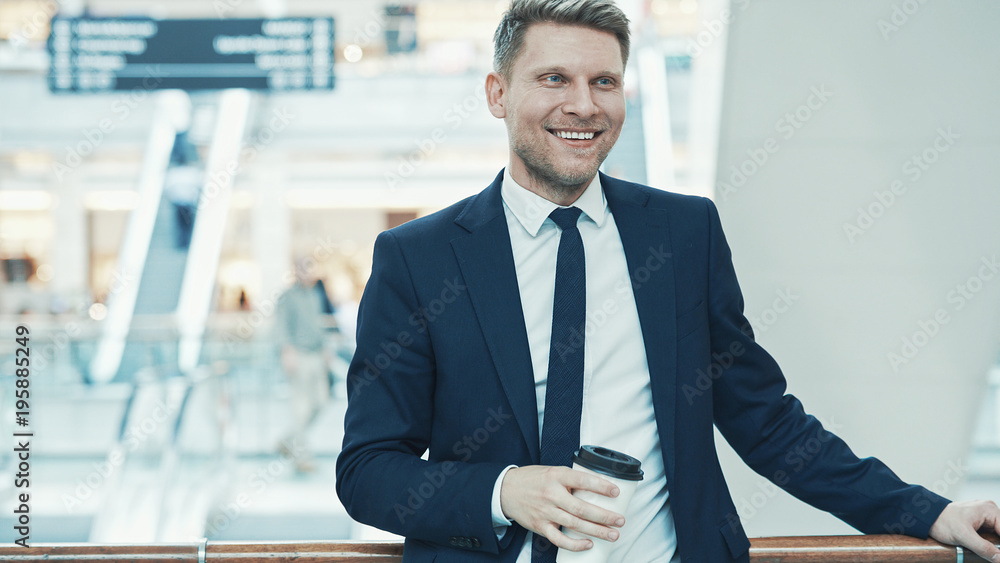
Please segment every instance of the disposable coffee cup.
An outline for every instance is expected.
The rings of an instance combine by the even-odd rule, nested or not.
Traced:
[[[592,473],[617,485],[620,491],[618,497],[612,498],[589,491],[578,490],[573,493],[579,499],[624,516],[638,484],[643,478],[641,463],[638,459],[617,451],[597,446],[584,445],[573,456],[573,469]],[[591,539],[594,546],[588,550],[577,552],[560,549],[557,554],[557,563],[606,563],[615,544],[604,539],[596,538],[570,530],[564,530],[565,534],[574,539]]]

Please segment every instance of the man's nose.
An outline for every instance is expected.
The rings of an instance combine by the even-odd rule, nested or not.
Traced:
[[[588,83],[581,85],[573,85],[567,91],[567,98],[563,106],[564,113],[571,114],[581,118],[588,118],[592,117],[598,113],[599,109],[595,103]]]

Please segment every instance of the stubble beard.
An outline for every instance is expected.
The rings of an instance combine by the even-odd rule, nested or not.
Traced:
[[[596,174],[600,166],[606,158],[613,144],[607,145],[603,144],[595,147],[596,156],[591,165],[582,170],[560,170],[558,166],[553,160],[551,152],[545,147],[541,147],[530,141],[525,141],[516,133],[513,137],[512,150],[521,160],[534,186],[552,196],[550,199],[564,199],[581,193],[589,184]],[[604,135],[609,135],[611,131],[605,130]]]

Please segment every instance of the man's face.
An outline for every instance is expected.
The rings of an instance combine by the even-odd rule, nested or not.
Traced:
[[[555,196],[576,194],[591,181],[619,136],[625,117],[625,104],[623,90],[623,64],[619,43],[613,34],[578,26],[538,23],[527,30],[521,51],[513,63],[509,80],[493,72],[487,82],[492,114],[505,119],[511,148],[511,173],[515,180],[534,191],[538,190]]]

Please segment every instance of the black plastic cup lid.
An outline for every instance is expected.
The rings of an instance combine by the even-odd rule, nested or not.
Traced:
[[[581,466],[600,474],[619,479],[633,481],[639,481],[643,479],[643,472],[640,467],[641,463],[638,459],[617,451],[602,447],[589,445],[584,445],[573,455],[573,461]]]

